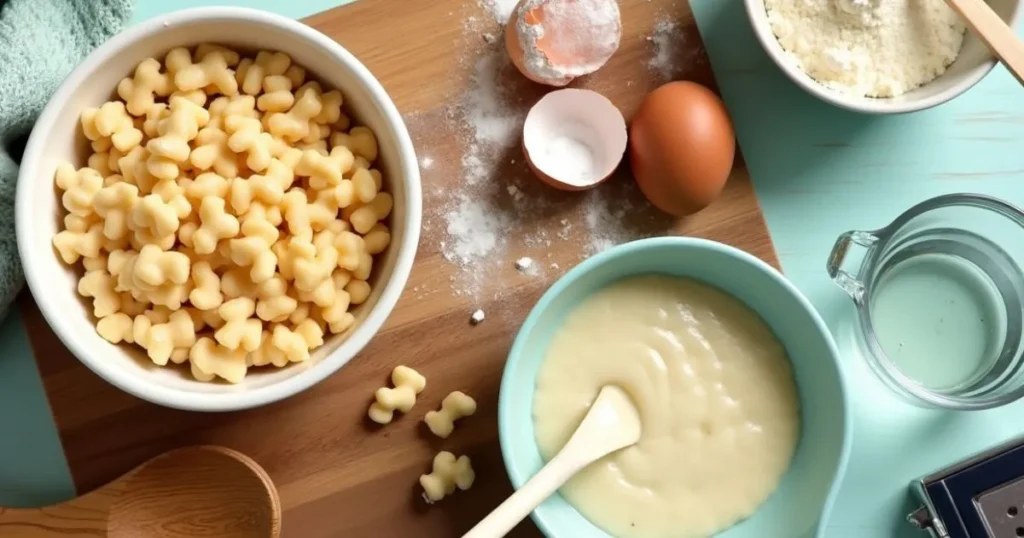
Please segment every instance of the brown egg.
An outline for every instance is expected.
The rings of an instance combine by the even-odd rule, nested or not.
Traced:
[[[639,187],[651,203],[666,213],[677,216],[689,215],[706,207],[719,195],[732,168],[735,152],[735,136],[733,127],[723,102],[706,87],[687,81],[678,81],[665,84],[648,95],[633,118],[629,133],[631,168]]]

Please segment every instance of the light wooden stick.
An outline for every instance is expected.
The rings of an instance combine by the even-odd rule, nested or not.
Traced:
[[[1024,85],[1024,44],[1016,36],[1013,31],[991,8],[984,0],[946,0],[949,6],[959,13],[970,27],[987,45],[994,55],[998,57],[1020,83]]]

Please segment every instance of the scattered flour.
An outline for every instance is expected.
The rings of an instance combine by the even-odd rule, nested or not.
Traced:
[[[503,155],[517,140],[517,129],[522,120],[520,112],[510,105],[500,84],[500,75],[508,60],[501,47],[491,46],[471,59],[472,69],[468,88],[465,93],[454,98],[453,112],[446,122],[445,130],[457,137],[462,159],[454,165],[459,179],[453,187],[441,193],[445,233],[441,243],[441,253],[446,260],[458,266],[452,286],[455,294],[477,297],[488,285],[488,269],[504,257],[509,229],[516,215],[500,207],[491,187]]]
[[[571,222],[567,219],[564,218],[560,220],[561,229],[557,233],[557,238],[565,240],[569,239],[572,229],[573,228]]]
[[[487,176],[491,168],[482,160],[479,154],[481,150],[476,144],[470,144],[461,160],[461,165],[465,181],[470,185],[474,185],[478,183]]]
[[[766,0],[765,4],[770,25],[780,44],[798,67],[825,86],[846,94],[873,97],[890,97],[900,95],[934,79],[943,73],[959,54],[965,33],[965,22],[942,0]]]
[[[648,68],[657,74],[664,81],[671,80],[682,72],[688,60],[686,56],[692,55],[692,51],[688,54],[681,27],[676,21],[669,18],[661,18],[655,25],[653,33],[646,38],[654,45],[654,54],[648,62]]]
[[[548,235],[546,230],[542,228],[534,233],[527,235],[524,239],[525,245],[529,248],[533,249],[540,248],[549,247],[553,244]]]
[[[481,309],[477,309],[472,313],[471,318],[471,324],[476,325],[482,322],[486,319],[486,313]]]
[[[493,213],[486,203],[475,201],[466,195],[460,195],[457,205],[446,214],[447,232],[450,241],[442,242],[442,254],[447,261],[462,265],[466,265],[484,260],[499,244],[500,240],[499,235],[508,224],[507,215]]]
[[[434,227],[440,232],[435,237],[443,259],[455,266],[449,281],[453,294],[478,300],[499,299],[504,291],[497,276],[515,262],[518,270],[531,275],[544,273],[556,252],[559,263],[575,263],[562,257],[566,251],[585,256],[636,236],[623,226],[622,217],[629,208],[620,191],[601,188],[569,197],[542,188],[525,167],[518,155],[517,141],[530,103],[520,99],[513,86],[523,80],[510,65],[501,40],[479,39],[488,31],[500,35],[501,28],[484,16],[464,21],[464,55],[458,59],[470,74],[466,90],[449,95],[449,106],[438,127],[436,119],[423,117],[416,130],[440,131],[441,138],[454,139],[461,158],[453,161],[425,157],[420,160],[428,195],[424,231]],[[516,1],[478,0],[499,23],[511,10]],[[453,174],[458,179],[432,182],[430,178]],[[428,146],[419,149],[435,156],[443,149]],[[583,217],[580,222],[566,218],[571,214]],[[478,311],[481,322],[485,313]]]
[[[481,56],[476,62],[470,81],[471,89],[466,98],[465,107],[465,121],[472,134],[462,159],[462,165],[465,179],[468,184],[473,185],[486,178],[495,167],[491,155],[513,145],[517,138],[517,129],[522,119],[508,106],[506,98],[498,83],[500,71],[508,62],[507,57],[499,51],[491,51]]]
[[[518,0],[482,0],[481,4],[494,18],[499,24],[505,24],[508,20],[513,10],[518,3]]]
[[[445,238],[441,243],[441,253],[446,260],[459,266],[458,279],[453,285],[456,294],[477,296],[486,283],[484,266],[503,255],[508,228],[513,220],[513,216],[499,207],[493,197],[486,192],[504,151],[515,142],[517,127],[521,121],[518,112],[511,107],[500,85],[500,72],[508,61],[499,47],[490,47],[474,60],[468,91],[457,100],[458,111],[450,119],[449,130],[459,137],[462,156],[458,165],[460,179],[454,192],[445,192]]]
[[[478,296],[488,283],[488,269],[504,257],[509,228],[513,222],[514,214],[500,208],[490,188],[503,156],[516,141],[524,113],[509,104],[501,75],[509,63],[499,36],[501,28],[476,17],[468,17],[464,22],[465,56],[459,59],[470,72],[468,87],[462,94],[452,96],[450,110],[445,121],[444,131],[457,139],[461,158],[451,171],[449,163],[443,163],[446,169],[458,174],[459,179],[455,186],[437,194],[442,208],[445,234],[440,243],[443,258],[459,267],[451,282],[456,295]],[[507,18],[517,1],[495,0],[479,0],[481,5],[499,22]],[[495,36],[489,40],[485,34]]]
[[[472,90],[469,95],[467,105],[467,118],[472,126],[476,142],[485,144],[490,143],[505,146],[511,145],[516,140],[515,132],[519,119],[507,108],[507,101],[498,83],[500,70],[509,62],[504,54],[492,52],[481,56],[475,64],[471,82]]]
[[[586,194],[587,198],[585,207],[584,220],[590,235],[589,249],[591,253],[599,253],[618,244],[626,242],[632,239],[631,235],[623,224],[623,220],[628,212],[633,210],[632,203],[617,201],[613,202],[599,196],[597,192],[591,191]]]
[[[507,185],[507,191],[514,201],[521,201],[525,196],[523,192],[514,185]]]

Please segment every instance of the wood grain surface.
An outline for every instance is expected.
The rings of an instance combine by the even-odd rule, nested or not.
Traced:
[[[662,216],[641,198],[625,168],[595,193],[557,193],[529,176],[518,148],[502,148],[498,166],[470,193],[518,215],[502,239],[505,245],[478,267],[450,263],[444,258],[445,216],[463,183],[458,165],[467,146],[461,106],[476,61],[489,50],[487,35],[500,35],[500,28],[475,3],[450,0],[365,0],[311,17],[306,21],[354,52],[381,81],[405,116],[420,155],[435,163],[423,172],[425,197],[424,228],[416,263],[403,296],[384,328],[358,357],[338,373],[304,393],[265,408],[222,414],[199,414],[161,408],[122,393],[85,369],[58,341],[26,294],[20,305],[76,486],[81,493],[103,484],[162,451],[191,444],[219,444],[250,455],[267,470],[279,488],[284,511],[283,536],[290,538],[349,537],[443,537],[460,535],[511,492],[497,441],[496,406],[500,373],[515,332],[540,294],[558,277],[593,251],[593,237],[576,232],[587,227],[588,197],[598,197],[619,221],[615,241],[654,235],[681,234],[709,238],[741,248],[777,266],[776,257],[746,170],[736,167],[719,201],[691,218],[675,221]],[[686,78],[714,86],[692,15],[684,0],[621,0],[624,29],[622,47],[601,71],[572,85],[601,91],[630,117],[646,93],[669,78]],[[428,377],[428,386],[412,412],[381,429],[364,418],[374,390],[386,383],[392,366],[407,363]],[[478,475],[473,489],[429,507],[419,497],[417,476],[429,471],[432,456],[441,449],[471,456]],[[460,422],[454,434],[444,442],[431,436],[421,418],[452,390],[463,390],[480,402],[477,414]],[[517,117],[547,89],[526,81],[507,65],[498,74]],[[678,68],[665,74],[649,65],[657,45],[650,39],[657,21],[674,22],[672,52],[681,58]],[[528,254],[544,267],[535,277],[516,272],[514,260]],[[520,212],[505,188],[515,184],[532,204]],[[486,322],[471,327],[468,316],[477,307],[487,311]],[[526,521],[511,536],[540,536],[534,525]],[[551,244],[529,240],[545,233]]]
[[[0,509],[0,536],[16,538],[227,538],[278,538],[281,526],[281,509],[278,494],[266,472],[248,457],[230,449],[214,446],[197,446],[178,449],[158,456],[102,487],[58,505],[32,509]]]

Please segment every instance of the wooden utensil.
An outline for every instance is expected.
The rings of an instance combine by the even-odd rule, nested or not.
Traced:
[[[1001,60],[1007,68],[1021,84],[1024,84],[1024,44],[1016,36],[1011,28],[992,9],[984,0],[946,0],[947,4],[961,16],[972,30],[976,34],[983,40],[994,55]]]
[[[0,508],[0,536],[16,538],[76,538],[89,537],[134,538],[144,536],[148,538],[277,538],[280,533],[281,508],[276,489],[266,472],[250,458],[236,451],[216,446],[200,446],[179,449],[157,456],[107,485],[75,499],[56,505],[34,509]]]
[[[621,388],[614,386],[604,386],[578,428],[564,447],[535,475],[497,508],[470,530],[462,538],[499,538],[505,535],[575,474],[590,464],[611,453],[639,442],[642,429],[639,413],[629,397]]]

